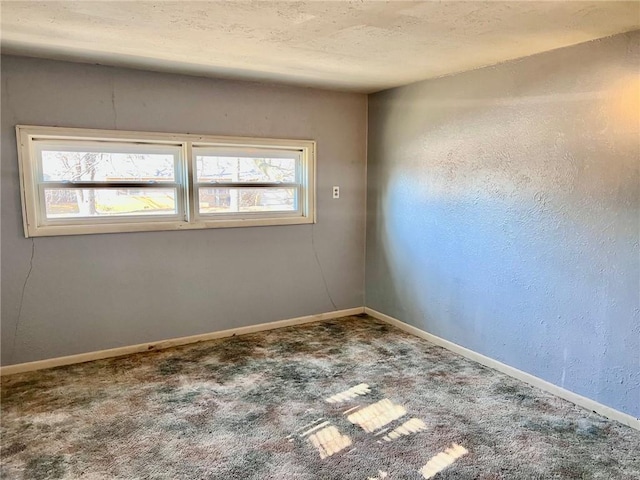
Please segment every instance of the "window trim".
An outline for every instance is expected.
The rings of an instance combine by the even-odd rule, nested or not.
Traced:
[[[39,203],[36,210],[39,227],[67,225],[96,225],[167,221],[180,221],[185,218],[184,210],[188,203],[185,190],[185,183],[182,178],[185,174],[182,146],[177,144],[160,144],[149,142],[147,148],[140,144],[111,142],[103,148],[104,152],[133,152],[137,150],[152,153],[170,153],[174,158],[174,177],[172,181],[162,181],[153,183],[133,180],[107,181],[100,180],[90,181],[45,181],[35,180],[38,191],[34,193]],[[174,189],[176,193],[176,212],[171,214],[139,215],[126,215],[110,217],[84,217],[51,219],[39,214],[46,212],[44,193],[45,188],[58,189],[73,189],[74,187],[80,189],[84,188],[103,189]],[[40,162],[37,161],[44,149],[60,147],[67,151],[83,151],[91,149],[97,150],[95,141],[91,142],[69,138],[66,140],[49,140],[39,141],[32,146],[36,162],[31,164],[33,179],[40,179],[43,175]]]
[[[309,224],[316,222],[316,142],[312,140],[303,140],[188,134],[90,129],[78,128],[16,125],[23,225],[25,237],[157,231]],[[176,172],[181,171],[184,179],[175,178],[175,182],[167,182],[167,188],[173,188],[179,183],[178,194],[182,199],[184,212],[180,211],[180,202],[177,202],[179,215],[183,218],[164,220],[160,217],[144,216],[123,216],[118,218],[92,219],[90,224],[78,219],[70,220],[63,225],[47,220],[43,222],[38,189],[41,184],[37,170],[39,164],[34,140],[55,142],[64,140],[96,143],[136,143],[179,147],[181,154],[178,159],[181,165],[176,167]],[[300,212],[252,212],[236,215],[223,214],[218,217],[197,214],[197,183],[195,177],[195,158],[193,150],[201,147],[262,148],[300,152],[301,179],[295,185],[299,189]],[[125,182],[127,186],[136,187],[136,182]],[[219,184],[221,188],[227,188],[227,184]],[[273,186],[287,186],[288,184],[275,184]],[[155,186],[162,187],[160,182]],[[240,187],[246,184],[235,184]]]
[[[303,158],[304,154],[299,150],[265,147],[261,148],[266,152],[270,152],[276,158],[291,158],[299,162],[298,177],[294,183],[276,182],[208,182],[198,181],[197,174],[197,155],[212,156],[220,155],[225,156],[244,155],[251,148],[243,147],[234,147],[222,146],[200,143],[191,145],[192,150],[191,165],[193,170],[192,181],[193,200],[195,214],[193,218],[197,221],[207,221],[214,218],[216,214],[204,214],[199,212],[199,192],[201,188],[293,188],[298,190],[298,208],[293,211],[279,211],[278,218],[303,216],[306,209],[304,192],[306,171]],[[249,218],[269,218],[271,211],[263,212],[246,212],[242,214],[233,213],[225,214],[217,214],[220,219],[243,216]]]

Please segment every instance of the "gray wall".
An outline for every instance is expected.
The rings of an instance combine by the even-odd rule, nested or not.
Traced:
[[[367,100],[365,95],[227,81],[4,56],[2,63],[1,253],[2,257],[2,365],[10,364],[273,321],[363,305],[364,272],[366,116]],[[317,140],[317,225],[97,235],[27,239],[23,238],[14,125],[26,124],[132,130],[309,139]],[[341,185],[341,199],[331,200],[331,185]],[[25,285],[33,249],[32,270]]]
[[[640,214],[639,142],[640,106],[638,79],[640,34],[636,32],[542,54],[488,68],[411,85],[370,96],[369,109],[368,198],[366,269],[366,305],[372,308],[631,415],[640,416],[639,218]]]

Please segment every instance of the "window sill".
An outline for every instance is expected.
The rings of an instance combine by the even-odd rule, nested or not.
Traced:
[[[315,223],[315,219],[307,217],[266,218],[262,217],[253,219],[230,219],[210,220],[195,222],[185,222],[175,221],[139,223],[125,223],[97,225],[51,225],[35,227],[28,226],[28,237],[59,236],[137,232],[193,230],[204,229],[229,228],[309,224]]]

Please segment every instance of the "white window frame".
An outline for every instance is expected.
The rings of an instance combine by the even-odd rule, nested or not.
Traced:
[[[16,129],[24,229],[25,237],[174,230],[307,224],[316,222],[315,195],[316,142],[311,140],[298,140],[124,131],[18,125]],[[151,186],[148,182],[105,182],[81,183],[86,187],[98,188],[102,185],[108,185],[114,188],[120,185],[130,188],[177,188],[177,215],[151,215],[62,219],[46,219],[43,200],[43,181],[39,167],[40,149],[53,144],[60,144],[66,146],[102,146],[106,149],[125,146],[133,149],[172,151],[176,154],[175,182],[157,182]],[[264,183],[198,183],[196,177],[196,156],[193,151],[204,151],[203,148],[218,151],[222,149],[238,152],[256,149],[276,155],[292,155],[299,160],[298,178],[294,184]],[[198,191],[199,187],[222,188],[248,187],[263,188],[285,187],[298,189],[298,210],[290,212],[261,212],[202,214],[198,212]],[[49,187],[55,188],[56,183],[46,182]],[[70,188],[69,183],[63,183],[66,188]]]

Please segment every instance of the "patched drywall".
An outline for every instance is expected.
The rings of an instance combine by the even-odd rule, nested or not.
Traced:
[[[1,209],[2,271],[2,365],[6,365],[263,323],[363,305],[366,119],[366,96],[299,88],[262,85],[14,57],[2,57],[2,202]],[[317,140],[317,225],[306,225],[167,232],[153,232],[24,239],[22,225],[14,125],[18,124],[305,139]],[[340,200],[331,199],[331,185],[341,185]]]
[[[370,96],[369,108],[368,193],[366,296],[367,306],[636,417],[640,416],[640,262],[638,249],[640,221],[640,77],[639,31],[542,54],[489,68],[420,83]]]

